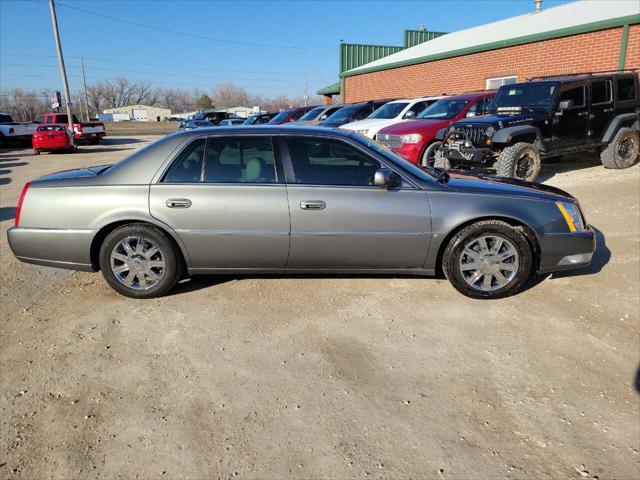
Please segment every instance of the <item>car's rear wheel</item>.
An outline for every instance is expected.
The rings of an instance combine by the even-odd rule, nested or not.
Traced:
[[[538,178],[541,168],[541,158],[540,153],[534,145],[524,142],[519,142],[511,146],[505,148],[501,153],[495,165],[497,175],[503,177],[508,177],[526,181],[533,182]]]
[[[423,153],[421,160],[421,165],[425,167],[430,166],[428,167],[433,167],[435,162],[435,158],[437,150],[442,146],[442,142],[436,141],[427,146],[427,147]]]
[[[107,283],[115,290],[123,295],[133,298],[152,298],[164,295],[182,278],[183,268],[180,255],[171,239],[162,230],[147,224],[129,224],[117,228],[106,236],[101,247],[99,257],[100,268]]]
[[[476,222],[462,229],[448,243],[443,256],[443,270],[447,278],[458,291],[471,298],[484,299],[502,298],[517,293],[530,276],[533,259],[532,249],[521,228],[512,226],[505,222],[494,220]]]
[[[622,169],[631,167],[637,161],[640,148],[639,132],[630,128],[621,128],[618,132],[611,143],[607,147],[602,150],[600,157],[604,167],[610,169]]]

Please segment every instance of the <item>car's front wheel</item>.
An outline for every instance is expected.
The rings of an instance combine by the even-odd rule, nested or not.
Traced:
[[[514,178],[530,182],[534,182],[538,178],[541,168],[541,158],[540,153],[534,145],[524,142],[519,142],[511,146],[504,148],[495,164],[497,176]]]
[[[443,142],[437,141],[427,146],[427,147],[423,153],[421,160],[421,165],[424,167],[433,167],[435,162],[435,156],[437,151],[441,146]]]
[[[107,283],[115,290],[123,295],[133,298],[152,298],[164,295],[181,279],[183,272],[183,266],[180,255],[170,238],[161,230],[151,225],[145,224],[129,224],[117,228],[107,235],[102,244],[99,256],[100,268]]]
[[[490,299],[506,297],[518,292],[530,276],[533,260],[532,249],[520,227],[515,227],[505,222],[494,220],[488,220],[475,223],[460,230],[449,242],[444,253],[442,263],[443,270],[447,278],[458,291],[469,297],[479,299]]]

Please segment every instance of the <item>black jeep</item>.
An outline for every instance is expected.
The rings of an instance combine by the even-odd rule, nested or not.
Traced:
[[[437,137],[444,143],[436,153],[435,166],[444,169],[474,166],[488,167],[495,166],[498,176],[511,177],[535,182],[540,172],[542,158],[556,157],[573,152],[598,149],[604,168],[622,169],[634,165],[639,153],[640,101],[638,77],[634,70],[614,73],[594,73],[557,77],[546,77],[515,84],[505,85],[498,90],[489,111],[490,115],[461,120],[438,132]]]

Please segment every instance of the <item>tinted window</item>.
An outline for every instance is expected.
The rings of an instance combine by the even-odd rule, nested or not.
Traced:
[[[591,86],[591,100],[592,104],[599,104],[608,103],[612,101],[611,88],[611,81],[608,80],[604,81],[594,81]]]
[[[340,108],[327,118],[327,123],[340,122],[346,122],[354,112],[361,108],[361,105],[356,105],[350,106]]]
[[[368,105],[364,107],[363,107],[355,112],[351,118],[350,120],[352,121],[356,121],[361,120],[366,118],[373,112],[374,108],[372,105]]]
[[[206,143],[205,139],[197,139],[187,146],[178,156],[171,166],[164,179],[164,182],[181,183],[192,183],[201,181],[203,158]]]
[[[297,183],[323,185],[369,186],[373,184],[375,172],[381,165],[377,160],[342,142],[328,139],[301,138],[289,139],[289,146]]]
[[[318,107],[309,111],[303,116],[299,119],[302,121],[306,121],[313,120],[321,114],[325,109],[325,107]]]
[[[575,87],[566,89],[561,91],[560,96],[560,101],[569,100],[574,100],[574,107],[580,107],[585,105],[585,87],[582,85]]]
[[[434,103],[435,103],[435,99],[431,101],[425,101],[417,102],[411,107],[407,110],[413,112],[417,115],[416,116],[420,114],[422,112],[429,106]]]
[[[633,77],[629,77],[627,78],[623,78],[617,79],[617,100],[619,101],[634,100],[636,95],[635,90],[635,82]]]
[[[205,182],[214,183],[275,183],[276,179],[274,155],[271,139],[267,137],[244,137],[242,138],[210,138],[207,143],[206,154],[205,172],[204,176]]]
[[[305,110],[298,110],[292,117],[292,119],[293,121],[298,120],[305,114]]]
[[[291,112],[290,110],[286,110],[282,112],[281,112],[274,117],[271,121],[271,123],[277,123],[282,122],[288,118]]]
[[[374,112],[369,118],[382,119],[392,119],[398,116],[402,111],[408,104],[407,102],[392,102],[384,105]]]

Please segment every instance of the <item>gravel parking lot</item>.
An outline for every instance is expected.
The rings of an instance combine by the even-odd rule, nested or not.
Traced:
[[[0,478],[441,478],[551,478],[628,479],[640,477],[640,400],[637,374],[640,357],[640,167],[619,171],[603,170],[596,154],[545,164],[543,179],[579,197],[590,223],[598,230],[598,248],[592,266],[582,271],[552,276],[514,297],[488,303],[460,296],[445,280],[404,277],[203,277],[185,281],[167,298],[134,301],[117,295],[98,274],[74,273],[18,263],[7,248],[6,229],[12,224],[19,192],[26,181],[52,171],[115,162],[146,144],[154,137],[118,137],[72,154],[32,156],[29,149],[0,150],[0,279],[2,314],[0,333]]]

